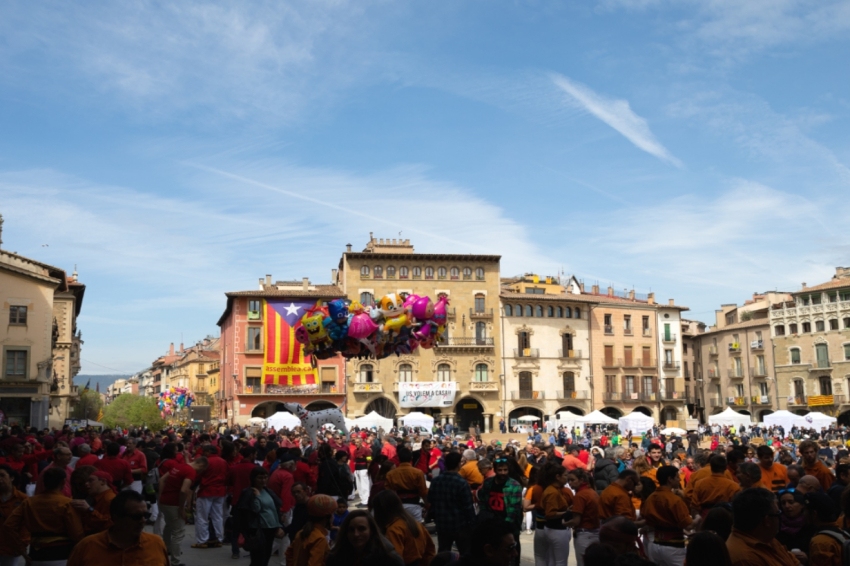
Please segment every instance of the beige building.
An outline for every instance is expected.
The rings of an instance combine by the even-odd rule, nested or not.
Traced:
[[[785,293],[770,292],[755,295],[740,306],[733,304],[722,305],[716,312],[716,324],[699,336],[699,355],[701,400],[706,408],[706,416],[721,412],[730,407],[744,414],[752,416],[754,421],[762,421],[764,416],[777,409],[777,396],[770,328],[769,312],[771,304],[791,298]]]
[[[490,430],[502,415],[501,396],[501,344],[499,328],[500,255],[416,254],[409,240],[385,240],[372,237],[363,252],[353,252],[350,245],[342,256],[335,278],[345,295],[364,304],[371,304],[391,293],[411,293],[430,296],[435,302],[440,295],[448,296],[450,303],[447,322],[447,339],[432,350],[419,348],[409,355],[393,356],[380,360],[361,359],[345,362],[348,385],[346,396],[348,416],[355,417],[374,411],[391,418],[414,411],[431,413],[439,422],[452,422],[464,430],[476,423],[482,430]],[[402,407],[398,395],[400,382],[451,382],[456,391],[453,399],[439,407]]]
[[[182,345],[177,359],[171,363],[171,367],[168,373],[167,387],[185,387],[195,394],[195,405],[213,406],[213,398],[217,388],[212,391],[208,372],[219,360],[219,347],[220,339],[208,337],[194,346],[184,349]]]
[[[580,299],[580,284],[573,278],[563,282],[554,277],[541,277],[529,274],[518,278],[504,280],[501,295],[501,341],[503,348],[501,371],[504,377],[503,413],[509,426],[516,426],[518,417],[530,415],[546,420],[562,410],[584,415],[592,411],[590,359],[590,342],[588,313],[589,303]]]
[[[777,301],[770,310],[769,331],[773,337],[776,360],[776,374],[779,384],[779,395],[781,408],[803,413],[813,410],[840,416],[842,424],[850,424],[848,393],[850,389],[850,268],[838,267],[832,280],[812,287],[803,284],[801,290],[793,293],[784,302]]]
[[[76,319],[81,309],[85,287],[76,280],[76,274],[69,279],[64,270],[0,249],[0,319],[4,322],[0,327],[0,345],[2,349],[2,380],[0,384],[0,410],[3,414],[2,423],[39,427],[61,427],[70,415],[71,407],[79,395],[73,381],[80,368],[80,349],[82,341],[76,326]]]
[[[704,422],[706,414],[704,398],[702,396],[702,385],[701,354],[701,335],[707,330],[707,325],[700,321],[681,319],[682,357],[682,369],[685,397],[692,416]]]

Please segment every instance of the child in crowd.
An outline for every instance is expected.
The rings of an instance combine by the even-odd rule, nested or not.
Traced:
[[[340,497],[337,501],[337,509],[332,518],[332,524],[330,532],[330,537],[332,541],[334,541],[342,523],[349,514],[348,507],[348,502],[346,498]]]

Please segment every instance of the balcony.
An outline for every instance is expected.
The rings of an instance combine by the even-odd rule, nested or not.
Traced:
[[[559,400],[570,399],[574,399],[585,400],[589,399],[589,392],[585,390],[586,391],[567,390],[555,391],[556,398]]]
[[[639,367],[645,370],[651,371],[655,371],[657,369],[656,364],[656,360],[652,359],[641,359]]]
[[[684,391],[672,391],[666,390],[660,394],[660,398],[665,401],[679,401],[686,402],[687,398]]]
[[[709,399],[709,403],[712,408],[725,406],[725,399],[715,397]]]
[[[478,310],[471,308],[469,310],[469,315],[471,320],[482,319],[493,319],[493,308],[488,309]]]
[[[604,368],[615,368],[620,367],[619,364],[620,360],[610,359],[603,359],[602,366]]]
[[[257,321],[261,320],[261,311],[250,311],[250,309],[247,313],[247,319],[250,321]]]
[[[353,383],[353,393],[382,393],[384,389],[382,383]]]
[[[747,397],[739,397],[735,396],[733,397],[728,397],[726,401],[727,401],[727,405],[732,406],[747,406],[747,401],[748,401]]]
[[[718,350],[716,346],[709,346],[708,350],[709,354],[709,356],[716,357],[718,354]]]
[[[741,347],[739,343],[730,343],[728,346],[728,352],[731,354],[740,354],[741,350]]]
[[[707,377],[710,379],[715,379],[719,378],[719,370],[715,369],[708,369],[707,372]]]
[[[613,326],[609,325],[605,325],[604,328],[604,333],[607,335],[613,335]]]
[[[437,344],[437,349],[466,348],[492,348],[494,345],[494,339],[491,337],[482,337],[478,338],[474,337],[450,337]]]
[[[751,367],[750,370],[750,375],[753,377],[766,377],[767,373],[766,368],[762,367]]]
[[[470,391],[479,392],[495,392],[499,390],[499,382],[481,381],[472,381],[469,385]]]
[[[539,358],[539,350],[535,348],[525,348],[523,349],[514,349],[514,358]]]
[[[304,386],[300,386],[264,385],[254,385],[256,386],[246,385],[240,395],[275,395],[298,396],[317,395],[321,392],[318,385]]]
[[[729,369],[728,372],[728,377],[731,379],[741,379],[744,377],[743,372],[741,369]]]
[[[545,399],[545,391],[521,390],[516,391],[511,391],[511,400],[541,400]]]
[[[662,342],[667,343],[675,343],[676,341],[676,334],[674,333],[666,333],[662,335]]]
[[[751,397],[751,401],[752,405],[770,405],[771,403],[769,395],[755,395]]]
[[[808,402],[808,397],[804,395],[797,395],[799,396],[790,397],[788,400],[788,406],[807,406]]]
[[[454,307],[448,307],[446,308],[446,312],[447,318],[455,319],[456,315],[456,308]]]
[[[582,350],[568,350],[558,349],[558,355],[560,359],[569,360],[577,360],[582,358]]]
[[[604,401],[621,401],[623,398],[623,394],[619,392],[607,392],[607,391],[602,394]]]
[[[618,358],[618,366],[626,368],[637,368],[641,367],[640,361],[633,358]]]
[[[669,361],[665,361],[662,366],[665,371],[678,371],[681,367],[681,363],[679,362]]]
[[[624,328],[624,335],[628,336],[632,336],[633,334],[633,329],[630,327],[626,327],[628,328]]]
[[[763,340],[756,340],[751,342],[750,346],[752,351],[759,351],[764,350],[764,345]]]
[[[643,328],[642,331],[642,336],[645,337],[650,337],[652,336],[652,332],[650,328]]]
[[[637,394],[637,399],[641,401],[658,401],[660,398],[660,394],[653,392],[641,392]],[[632,394],[631,397],[633,400],[635,394]]]

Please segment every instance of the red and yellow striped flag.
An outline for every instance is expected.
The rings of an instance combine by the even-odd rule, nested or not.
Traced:
[[[316,384],[316,373],[311,363],[310,356],[304,356],[302,344],[295,339],[295,332],[302,316],[316,303],[310,302],[273,299],[264,301],[264,364],[263,369],[264,383],[268,385],[274,384],[294,386]]]

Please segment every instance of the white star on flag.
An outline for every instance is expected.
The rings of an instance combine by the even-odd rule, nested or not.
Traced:
[[[290,306],[284,308],[286,309],[287,315],[297,315],[299,310],[300,310],[300,307],[294,305],[294,303],[290,303]]]

